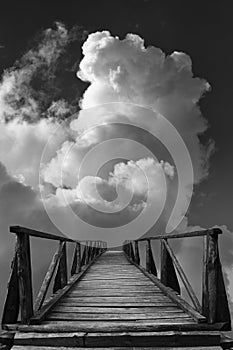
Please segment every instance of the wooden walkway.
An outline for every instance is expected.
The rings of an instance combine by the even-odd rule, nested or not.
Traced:
[[[14,350],[29,349],[38,349],[37,345],[56,348],[63,346],[78,347],[129,346],[158,346],[207,345],[219,343],[220,334],[215,332],[206,332],[202,324],[204,320],[201,315],[198,321],[193,315],[183,310],[173,301],[157,286],[135,266],[128,261],[123,252],[105,252],[88,271],[57,304],[49,313],[44,321],[39,325],[23,326],[19,327],[20,332],[16,334]]]
[[[155,275],[148,271],[155,268],[151,264],[151,259],[147,260],[147,270],[134,261],[137,249],[132,249],[129,244],[124,247],[125,252],[121,251],[96,251],[96,257],[74,275],[71,283],[57,291],[60,298],[52,297],[52,304],[49,302],[30,318],[30,322],[3,322],[4,329],[15,333],[13,350],[36,350],[102,349],[173,349],[220,350],[222,322],[209,323],[208,319],[182,299],[177,291],[165,285]],[[9,305],[11,296],[9,292],[5,310],[5,319],[7,319],[7,310],[12,311]],[[82,259],[87,258],[88,247],[86,247]],[[36,303],[41,300],[41,291]],[[81,267],[81,254],[78,253]],[[9,286],[14,282],[12,276]],[[42,291],[46,290],[44,281]],[[58,277],[54,280],[56,286]],[[59,267],[57,274],[61,272]],[[47,275],[45,281],[49,280]]]

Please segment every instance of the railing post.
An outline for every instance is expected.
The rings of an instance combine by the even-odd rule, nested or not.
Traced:
[[[161,278],[160,276],[161,281],[164,285],[169,287],[176,291],[180,294],[180,288],[176,272],[171,258],[164,243],[164,241],[168,241],[166,240],[161,240]]]
[[[86,262],[87,247],[86,243],[85,243],[83,244],[82,245],[83,248],[82,251],[81,266],[84,266]]]
[[[30,249],[30,245],[29,236],[25,234],[21,233],[17,235],[16,249],[17,255],[18,272],[19,288],[19,295],[20,303],[21,319],[22,323],[28,323],[30,319],[33,315],[33,306],[32,283],[31,262]]]
[[[130,258],[133,262],[135,259],[134,252],[132,240],[131,242],[130,240],[129,245],[129,252]]]
[[[202,310],[203,314],[207,317],[209,323],[212,324],[218,322],[225,322],[227,327],[223,330],[230,330],[231,326],[230,315],[227,297],[224,283],[218,247],[218,234],[222,232],[218,229],[212,229],[207,235],[204,239],[204,255],[203,278],[202,305]]]
[[[135,241],[135,261],[139,266],[140,264],[140,256],[139,252],[138,241]]]
[[[61,255],[58,267],[57,273],[55,278],[53,292],[55,293],[56,291],[65,287],[67,283],[67,263],[66,246],[66,242],[63,242],[63,246]]]
[[[11,264],[11,268],[12,270],[10,279],[8,285],[8,289],[2,317],[2,324],[7,324],[16,323],[18,318],[19,310],[19,293],[18,272],[17,253],[15,250],[15,254]]]
[[[157,276],[157,271],[154,260],[152,251],[151,242],[149,239],[146,242],[146,270],[156,276]]]
[[[81,269],[80,258],[80,244],[78,241],[75,246],[75,248],[74,253],[72,266],[71,271],[71,276],[72,276],[77,273],[79,273]]]

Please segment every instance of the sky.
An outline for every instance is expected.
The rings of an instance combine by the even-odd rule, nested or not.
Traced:
[[[174,165],[164,149],[147,135],[145,118],[152,118],[149,112],[139,107],[133,109],[123,106],[116,111],[113,104],[103,112],[116,114],[109,122],[133,123],[133,127],[111,126],[102,126],[75,143],[74,136],[80,129],[96,125],[95,115],[101,115],[97,121],[106,122],[96,104],[120,101],[148,106],[165,115],[176,127],[188,146],[194,170],[194,189],[188,214],[179,229],[206,228],[218,225],[225,229],[221,253],[230,283],[229,293],[233,295],[232,258],[232,239],[233,223],[231,214],[233,198],[232,183],[233,167],[231,151],[233,147],[231,113],[233,105],[232,93],[232,68],[233,49],[231,44],[233,33],[229,1],[196,3],[181,1],[172,2],[145,0],[117,1],[77,1],[58,4],[25,2],[5,4],[0,13],[0,68],[2,76],[0,91],[0,113],[5,122],[1,126],[2,141],[0,153],[2,183],[0,204],[1,214],[0,228],[1,236],[0,260],[4,270],[9,264],[13,240],[6,231],[10,224],[22,224],[55,232],[67,229],[71,236],[74,223],[62,204],[62,192],[66,193],[66,199],[72,203],[74,194],[84,195],[87,204],[98,204],[98,209],[114,211],[127,202],[133,188],[137,193],[133,196],[130,208],[122,211],[120,215],[111,216],[111,225],[118,227],[120,222],[131,220],[144,208],[145,194],[143,175],[140,171],[146,173],[152,195],[153,208],[158,209],[164,195],[163,191],[157,192],[158,187],[164,189],[163,174],[168,190],[168,199],[157,228],[164,231],[164,223],[168,219],[177,189]],[[98,201],[93,194],[93,178],[88,177],[96,170],[85,166],[82,175],[85,179],[78,188],[73,176],[74,168],[92,144],[103,144],[98,154],[107,154],[109,159],[113,156],[109,149],[118,149],[113,158],[118,160],[99,170],[98,192],[108,201],[116,199],[115,186],[120,186],[122,197],[114,207]],[[37,194],[39,162],[47,140],[57,127],[56,135],[44,154],[45,166],[42,173],[43,195],[52,194],[46,204],[50,217],[43,211]],[[78,207],[72,206],[85,221],[93,220],[95,225],[109,228],[108,214],[95,215],[95,208],[88,210],[82,202]],[[63,192],[59,187],[57,174],[68,148],[71,155],[64,175]],[[182,201],[177,216],[181,216],[190,197],[189,182],[187,178],[181,195]],[[134,140],[157,152],[159,161],[151,161],[149,152],[136,147]],[[79,118],[72,121],[71,127],[58,126],[81,108]],[[108,138],[123,137],[122,147],[102,143]],[[111,68],[113,72],[108,76],[108,69],[123,60],[124,71]],[[135,179],[136,188],[123,179],[126,175]],[[194,267],[189,271],[195,282],[198,278]],[[51,222],[51,218],[61,225],[57,231]],[[160,80],[160,86],[155,88],[153,77]],[[156,130],[157,125],[151,122],[149,131]],[[192,244],[183,246],[187,252],[192,250]],[[120,159],[131,159],[131,163],[121,163]],[[88,114],[85,109],[94,107],[93,113]],[[195,257],[189,256],[190,262],[195,265]],[[129,32],[137,35],[132,37],[125,38]],[[54,204],[55,199],[60,202],[59,208]],[[88,36],[96,31],[103,34]],[[148,47],[155,47],[161,50],[149,50]],[[173,51],[186,53],[173,55]],[[6,281],[6,272],[1,281]],[[130,138],[131,142],[126,142],[124,138]],[[109,177],[109,169],[114,173]],[[134,127],[143,128],[140,132]],[[164,56],[170,57],[164,62]],[[98,46],[101,41],[103,49]],[[128,114],[124,120],[126,109]]]

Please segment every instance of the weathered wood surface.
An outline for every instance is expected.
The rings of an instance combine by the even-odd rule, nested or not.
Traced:
[[[219,235],[217,234],[222,234],[222,230],[218,228],[214,228],[212,229],[202,230],[198,231],[194,231],[182,233],[175,233],[163,235],[158,235],[150,237],[141,238],[136,241],[140,242],[139,241],[153,240],[168,239],[181,238],[194,237],[198,237],[210,235],[214,234]]]
[[[67,284],[67,263],[66,246],[66,242],[63,242],[62,245],[62,249],[59,261],[58,269],[56,274],[54,283],[53,292],[55,293],[60,289],[64,288]]]
[[[189,282],[184,272],[175,255],[173,251],[170,246],[166,240],[163,240],[163,244],[164,244],[175,266],[184,285],[189,296],[192,301],[195,308],[198,312],[201,312],[201,306],[190,283]]]
[[[171,288],[174,290],[179,294],[180,294],[180,287],[175,269],[171,258],[164,243],[165,240],[161,240],[161,278],[160,278],[162,283],[166,286]]]
[[[19,292],[20,307],[21,315],[21,320],[25,323],[27,323],[33,314],[33,306],[32,283],[31,261],[30,250],[30,245],[29,236],[25,234],[18,234],[17,237],[16,247],[17,257],[18,272]]]
[[[8,285],[8,289],[2,317],[2,323],[16,323],[18,318],[19,310],[19,289],[18,276],[17,278],[18,273],[17,252],[16,250],[15,253],[13,260],[12,259],[11,270],[12,270],[10,279]]]
[[[52,259],[51,263],[46,274],[39,292],[37,298],[35,302],[35,308],[34,306],[35,311],[38,311],[41,307],[45,299],[49,286],[50,283],[55,271],[57,264],[58,263],[62,253],[64,245],[64,242],[60,242],[59,245],[58,249],[54,255]]]
[[[165,293],[166,287],[161,288],[161,284],[156,277],[130,263],[122,252],[114,253],[105,252],[82,276],[70,287],[45,315],[45,319],[38,324],[26,325],[6,325],[7,329],[17,331],[14,349],[22,347],[26,350],[43,347],[60,349],[64,347],[67,349],[78,348],[109,348],[113,347],[124,348],[150,347],[158,349],[162,346],[164,350],[168,348],[183,346],[183,350],[193,345],[196,349],[212,345],[219,345],[220,333],[212,331],[219,329],[221,324],[211,328],[205,323],[198,323],[205,320],[200,314],[193,312],[193,309],[186,306],[180,306],[180,299],[175,292],[170,290]]]
[[[203,289],[202,293],[203,305],[203,313],[207,318],[209,323],[221,322],[225,322],[227,325],[225,330],[231,330],[231,320],[225,286],[224,283],[222,269],[219,255],[218,246],[218,235],[214,232],[206,236],[204,242],[204,259],[203,282]]]

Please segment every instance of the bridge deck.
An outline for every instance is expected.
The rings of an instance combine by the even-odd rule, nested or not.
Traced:
[[[220,333],[206,325],[201,315],[199,321],[192,313],[185,311],[136,266],[130,263],[122,252],[105,252],[89,269],[85,274],[59,301],[40,324],[32,325],[17,325],[13,350],[30,349],[59,349],[59,347],[74,348],[116,347],[127,348],[134,346],[155,349],[166,346],[170,349],[174,346],[179,347],[200,346],[199,349],[219,349]]]

